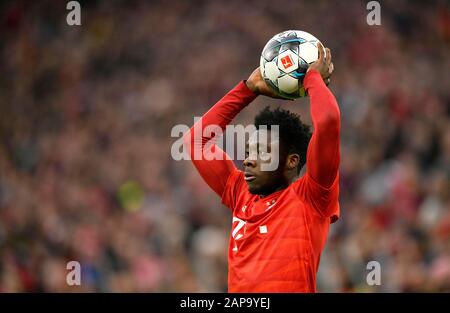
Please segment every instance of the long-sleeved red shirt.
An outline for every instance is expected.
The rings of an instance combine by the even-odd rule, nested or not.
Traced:
[[[321,253],[327,237],[330,223],[334,222],[339,217],[339,175],[338,171],[340,156],[339,148],[340,116],[339,110],[335,97],[325,85],[319,73],[312,69],[305,75],[304,84],[310,98],[311,114],[314,130],[307,152],[306,174],[284,189],[261,198],[249,193],[242,171],[238,170],[223,150],[211,143],[215,135],[203,134],[203,130],[210,125],[217,125],[223,130],[241,110],[257,97],[242,81],[229,92],[207,112],[185,137],[194,165],[208,185],[222,198],[222,202],[232,210],[233,215],[232,230],[230,236],[228,264],[228,288],[230,292],[316,292],[316,276]],[[209,160],[204,158],[195,158],[195,149],[201,154],[206,148],[209,153],[221,154],[222,158]],[[193,132],[198,132],[201,136],[193,136]]]

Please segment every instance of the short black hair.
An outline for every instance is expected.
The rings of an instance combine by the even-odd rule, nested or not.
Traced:
[[[283,145],[287,154],[297,153],[300,157],[298,169],[298,174],[306,162],[306,157],[308,145],[311,138],[311,132],[310,127],[302,122],[299,115],[279,107],[271,111],[269,105],[255,116],[254,124],[258,130],[262,125],[266,125],[269,131],[271,125],[279,125],[279,135],[281,144]]]

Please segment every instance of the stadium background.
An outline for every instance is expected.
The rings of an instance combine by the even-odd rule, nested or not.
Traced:
[[[194,116],[199,116],[240,80],[246,78],[259,63],[259,55],[268,38],[282,30],[299,29],[311,32],[332,49],[336,69],[331,87],[340,104],[342,120],[341,171],[341,220],[333,225],[318,275],[318,291],[395,291],[450,291],[450,57],[450,9],[447,1],[381,1],[382,26],[367,26],[365,1],[222,1],[82,1],[82,26],[69,27],[66,23],[66,1],[1,1],[0,17],[0,292],[51,291],[133,291],[210,292],[226,290],[227,243],[231,222],[229,213],[201,179],[189,161],[176,162],[170,157],[171,129],[176,124],[192,125]],[[308,101],[284,102],[261,97],[239,115],[235,123],[247,124],[265,104],[282,105],[299,113],[310,124]],[[80,261],[83,271],[81,288],[66,285],[66,263],[70,260]],[[371,259],[381,262],[382,284],[378,288],[366,285],[366,265]]]

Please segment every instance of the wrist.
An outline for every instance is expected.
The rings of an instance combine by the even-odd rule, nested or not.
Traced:
[[[309,67],[306,72],[306,75],[308,75],[308,73],[313,73],[315,72],[319,74],[320,76],[320,72],[316,69],[311,67]]]
[[[258,90],[257,90],[256,86],[251,80],[247,79],[248,80],[244,80],[244,82],[248,89],[255,94],[258,94]]]
[[[314,83],[314,81],[322,81],[323,83],[323,80],[319,71],[313,68],[309,68],[306,73],[303,83],[306,90],[308,90],[312,83],[313,85]]]

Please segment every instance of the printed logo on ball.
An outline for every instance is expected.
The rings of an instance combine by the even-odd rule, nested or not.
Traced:
[[[291,57],[288,55],[287,55],[282,58],[281,59],[282,64],[283,64],[284,69],[288,69],[289,67],[293,66],[293,63]]]

